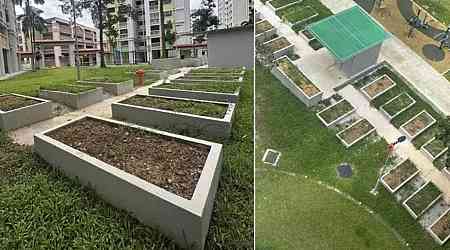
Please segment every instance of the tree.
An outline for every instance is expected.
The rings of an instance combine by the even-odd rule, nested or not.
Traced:
[[[450,147],[450,116],[449,116],[439,124],[439,128],[440,132],[437,136],[437,140],[438,139],[443,142],[443,143],[449,147]],[[446,166],[450,168],[450,154],[448,153],[447,152],[447,157]]]
[[[31,36],[32,44],[31,43],[32,55],[31,61],[32,65],[32,69],[34,72],[35,68],[35,62],[36,58],[35,49],[35,27],[33,18],[40,16],[40,12],[38,16],[37,14],[37,9],[31,6],[31,4],[30,0],[13,0],[14,4],[20,6],[24,9],[24,13],[22,19],[29,23],[25,26],[27,26],[27,29],[23,31],[26,35]],[[45,3],[45,0],[33,0],[33,4],[41,5]],[[35,20],[38,22],[41,20]]]
[[[159,4],[160,22],[160,26],[161,42],[161,58],[167,58],[167,53],[166,46],[165,41],[166,43],[165,34],[165,17],[164,8],[163,3],[164,5],[164,0],[159,0]]]
[[[194,11],[190,16],[194,19],[193,24],[193,31],[196,33],[205,33],[208,29],[209,28],[213,26],[217,28],[219,24],[219,20],[217,16],[213,14],[216,7],[215,1],[213,0],[202,0],[201,4],[201,8]],[[203,41],[205,35],[203,34],[200,34],[194,39],[198,41]]]

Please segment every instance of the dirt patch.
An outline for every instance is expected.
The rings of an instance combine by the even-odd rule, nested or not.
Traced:
[[[340,135],[343,140],[348,144],[350,144],[354,142],[374,128],[367,120],[362,120],[356,124],[352,126],[352,127],[341,134]]]
[[[415,173],[417,172],[417,168],[415,166],[410,160],[407,160],[394,169],[387,175],[383,178],[384,182],[390,187],[394,190],[405,181],[409,178]]]
[[[376,80],[368,86],[363,89],[371,98],[374,98],[375,97],[385,90],[394,85],[394,83],[391,79],[386,76],[382,76],[380,79]]]
[[[427,126],[432,122],[432,118],[426,113],[423,113],[417,117],[404,126],[404,128],[409,134],[413,136],[420,132]]]
[[[37,104],[42,102],[32,99],[17,96],[11,95],[6,95],[4,96],[0,96],[0,111],[4,111],[5,112],[25,107]]]
[[[90,118],[86,118],[51,132],[47,135],[54,139],[107,163],[126,172],[138,177],[186,199],[191,199],[210,150],[208,146],[191,143],[141,130],[99,120]]]
[[[209,103],[203,102],[199,102],[184,100],[172,99],[147,96],[142,96],[138,95],[127,99],[120,103],[126,104],[145,107],[154,108],[172,111],[176,112],[187,113],[202,116],[206,116],[218,118],[224,118],[226,113],[228,109],[228,106],[224,104]]]
[[[439,239],[443,241],[444,240],[450,235],[450,213],[448,213],[444,216],[431,227],[431,229],[439,238]]]

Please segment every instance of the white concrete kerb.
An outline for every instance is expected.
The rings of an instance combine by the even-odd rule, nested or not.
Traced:
[[[387,172],[381,177],[381,181],[384,186],[392,193],[394,193],[397,191],[412,179],[420,173],[420,170],[416,168],[417,170],[410,176],[404,181],[394,188],[390,187],[385,181],[384,178],[390,174],[396,169],[407,161],[409,159],[404,159],[404,160],[395,165],[391,170]],[[414,166],[415,168],[415,165]]]
[[[421,211],[417,214],[408,206],[407,202],[411,199],[418,193],[422,190],[428,185],[434,185],[431,181],[427,181],[425,185],[422,186],[407,198],[402,204],[414,219],[416,219],[424,213],[438,201],[443,196],[442,192],[433,200],[432,200],[430,204],[429,204]]]
[[[388,75],[385,74],[379,77],[367,84],[362,87],[361,90],[366,97],[370,100],[373,100],[382,95],[388,91],[396,86],[396,82],[391,79]],[[392,84],[392,85],[382,91],[378,93],[374,96],[372,97],[367,93],[365,89],[371,85],[383,78],[386,78],[393,83]]]
[[[427,229],[427,230],[434,239],[439,245],[442,245],[447,242],[450,238],[450,234],[443,240],[442,240],[432,231],[432,227],[445,216],[447,216],[450,212],[450,208],[449,208],[430,225]]]
[[[438,121],[425,110],[423,110],[423,111],[416,115],[400,126],[401,131],[406,135],[412,140],[428,129],[430,127],[436,123]],[[415,135],[411,135],[404,127],[412,121],[414,120],[421,115],[423,114],[426,113],[432,120],[433,121],[420,130]]]

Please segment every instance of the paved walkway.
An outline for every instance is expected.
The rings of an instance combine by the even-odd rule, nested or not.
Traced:
[[[147,95],[149,86],[145,86],[136,89],[132,92],[119,96],[117,96],[103,100],[103,101],[87,107],[80,110],[73,111],[60,116],[55,117],[51,119],[40,122],[27,127],[25,127],[9,132],[9,135],[13,138],[16,143],[30,145],[34,145],[34,134],[42,132],[47,130],[85,115],[90,115],[97,116],[105,118],[112,118],[111,107],[111,103],[119,101],[125,99],[136,94],[143,94]],[[180,73],[169,76],[169,79],[174,79],[181,76],[189,70],[189,68],[182,68]],[[161,84],[163,80],[159,80],[151,85],[152,86]]]
[[[356,108],[358,114],[366,119],[376,128],[378,135],[379,135],[389,142],[393,142],[397,140],[397,138],[403,135],[398,129],[391,124],[389,120],[376,109],[370,106],[369,102],[360,91],[356,89],[351,85],[349,85],[342,89],[339,93]],[[407,141],[396,146],[395,153],[404,159],[409,158],[421,171],[421,175],[425,180],[430,180],[440,188],[440,190],[446,191],[446,200],[450,202],[450,180],[432,164],[432,163],[421,151],[417,150],[411,142]]]

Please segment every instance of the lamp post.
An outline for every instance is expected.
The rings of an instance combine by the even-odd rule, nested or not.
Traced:
[[[374,195],[377,195],[378,193],[378,187],[384,172],[391,157],[395,147],[395,145],[403,142],[406,141],[406,136],[402,136],[398,138],[397,141],[388,145],[388,150],[387,154],[386,159],[382,168],[379,173],[376,184],[375,185],[371,190],[370,193]]]

